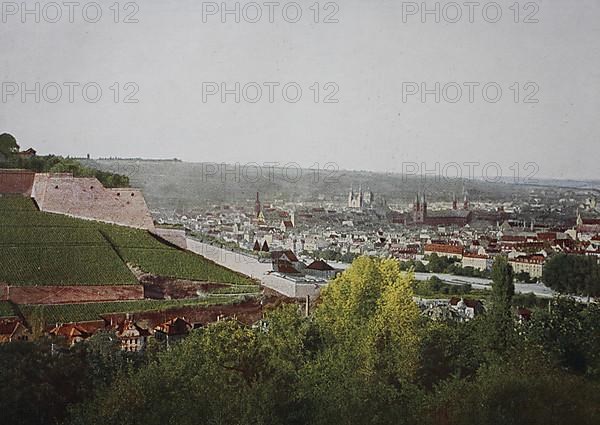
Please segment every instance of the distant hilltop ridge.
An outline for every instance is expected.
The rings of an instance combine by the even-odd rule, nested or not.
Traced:
[[[116,188],[106,189],[96,177],[74,177],[72,173],[36,173],[32,171],[19,169],[0,169],[0,195],[20,195],[33,198],[41,211],[67,215],[78,218],[98,221],[149,230],[154,230],[153,220],[141,190],[129,188]]]

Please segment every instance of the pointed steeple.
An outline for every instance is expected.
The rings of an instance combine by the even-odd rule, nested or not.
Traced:
[[[261,204],[259,198],[259,192],[256,193],[255,209],[254,207],[255,216],[257,219],[260,215],[261,211]]]

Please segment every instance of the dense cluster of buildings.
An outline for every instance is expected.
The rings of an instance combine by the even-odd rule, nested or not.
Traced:
[[[548,196],[550,202],[545,206],[535,193],[530,200],[472,202],[464,188],[461,203],[454,194],[450,203],[438,202],[430,203],[425,193],[417,194],[410,205],[390,208],[385,200],[360,186],[358,192],[351,188],[345,205],[272,202],[262,203],[258,192],[250,209],[248,203],[239,205],[216,205],[184,211],[154,211],[161,222],[179,223],[194,233],[224,242],[237,249],[258,252],[289,251],[309,265],[308,258],[349,261],[355,256],[364,254],[408,260],[426,260],[430,254],[453,258],[463,267],[482,271],[490,269],[494,257],[500,254],[507,256],[516,273],[526,273],[533,279],[541,278],[546,258],[558,252],[600,256],[600,213],[593,198],[581,200]]]

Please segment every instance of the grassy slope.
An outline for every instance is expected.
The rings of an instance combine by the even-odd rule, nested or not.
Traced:
[[[180,250],[163,243],[146,231],[72,218],[65,216],[37,211],[32,201],[26,198],[0,196],[0,282],[16,285],[60,285],[132,284],[137,282],[123,261],[130,263],[146,272],[167,277],[241,285],[239,292],[252,292],[247,286],[257,284],[252,280],[193,253]],[[236,288],[229,291],[235,293]]]

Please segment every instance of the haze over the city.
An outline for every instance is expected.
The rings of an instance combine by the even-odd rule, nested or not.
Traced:
[[[600,3],[593,0],[576,2],[540,1],[538,11],[519,4],[518,18],[510,2],[501,2],[502,17],[493,24],[495,10],[474,9],[471,23],[468,9],[462,6],[462,17],[455,23],[456,10],[440,9],[440,21],[395,1],[343,1],[336,7],[320,3],[318,20],[311,2],[300,2],[303,17],[293,24],[293,9],[282,15],[283,2],[273,13],[273,23],[269,22],[269,9],[260,2],[262,19],[252,24],[257,10],[242,10],[240,22],[202,2],[168,0],[140,3],[138,12],[120,3],[117,24],[113,8],[105,4],[99,23],[85,22],[80,8],[74,11],[72,24],[66,6],[58,23],[47,22],[55,13],[47,9],[40,20],[3,6],[0,33],[2,96],[0,107],[0,130],[14,134],[24,149],[32,145],[42,154],[169,158],[178,157],[187,161],[299,163],[303,168],[334,161],[340,168],[402,172],[402,162],[425,162],[430,169],[434,163],[498,162],[504,175],[511,175],[511,164],[538,163],[540,177],[592,179],[597,177],[600,95],[600,46]],[[248,87],[237,104],[232,93],[222,103],[220,91],[209,96],[207,89],[234,88],[236,82]],[[92,81],[102,89],[101,99],[95,104],[82,99],[80,87]],[[280,89],[289,82],[302,88],[302,97],[296,104],[285,100]],[[502,88],[502,97],[495,103],[484,100],[481,88],[490,82]],[[439,81],[441,100],[436,104],[435,95],[407,94],[407,89],[434,88]],[[22,98],[23,85],[34,90],[35,82],[41,83],[39,104],[32,93]],[[42,90],[49,82],[62,86],[62,98],[53,104],[55,86]],[[71,104],[65,83],[79,83]],[[266,83],[276,83],[273,103],[269,103]],[[469,102],[466,83],[476,83],[473,103]],[[257,85],[263,88],[262,99],[251,104]],[[456,87],[462,87],[462,98],[453,104]],[[129,15],[139,23],[123,23]],[[125,103],[128,95],[139,103]]]

